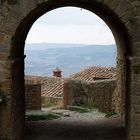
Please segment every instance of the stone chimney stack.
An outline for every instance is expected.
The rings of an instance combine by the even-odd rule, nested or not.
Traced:
[[[61,71],[57,66],[56,68],[53,72],[53,76],[58,77],[62,78],[61,77],[62,75],[61,76]]]

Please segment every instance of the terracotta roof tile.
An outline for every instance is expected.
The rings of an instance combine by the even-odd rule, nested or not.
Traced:
[[[116,68],[112,67],[101,67],[94,66],[87,68],[77,73],[70,76],[70,79],[75,79],[80,80],[91,81],[99,79],[109,79],[116,78]]]
[[[63,88],[64,80],[62,78],[54,77],[49,77],[33,76],[28,76],[30,75],[26,76],[28,75],[25,76],[25,80],[26,82],[24,83],[31,84],[29,83],[34,84],[39,84],[40,82],[41,86],[41,95],[45,97],[59,97],[63,95]]]

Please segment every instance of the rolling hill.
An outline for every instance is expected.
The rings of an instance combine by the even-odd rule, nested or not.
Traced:
[[[100,66],[111,66],[115,67],[116,63],[116,47],[113,43],[113,45],[94,45],[74,44],[61,44],[45,43],[41,43],[39,44],[26,44],[25,49],[25,53],[26,57],[25,62],[25,74],[46,76],[50,76],[52,75],[52,71],[57,67],[58,67],[62,70],[62,74],[65,78],[66,77],[87,67],[95,65]]]

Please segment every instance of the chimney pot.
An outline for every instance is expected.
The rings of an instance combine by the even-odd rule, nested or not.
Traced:
[[[62,78],[61,77],[62,75],[61,76],[61,71],[57,66],[56,68],[53,72],[53,76],[58,77]]]

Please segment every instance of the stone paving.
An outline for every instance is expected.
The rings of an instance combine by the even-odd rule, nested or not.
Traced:
[[[124,122],[120,119],[116,117],[109,118],[105,118],[105,114],[101,113],[96,110],[86,113],[79,113],[72,111],[60,110],[56,110],[51,112],[56,113],[62,116],[61,118],[55,120],[47,121],[45,121],[27,122],[26,127],[26,135],[25,140],[125,140],[125,133]]]

